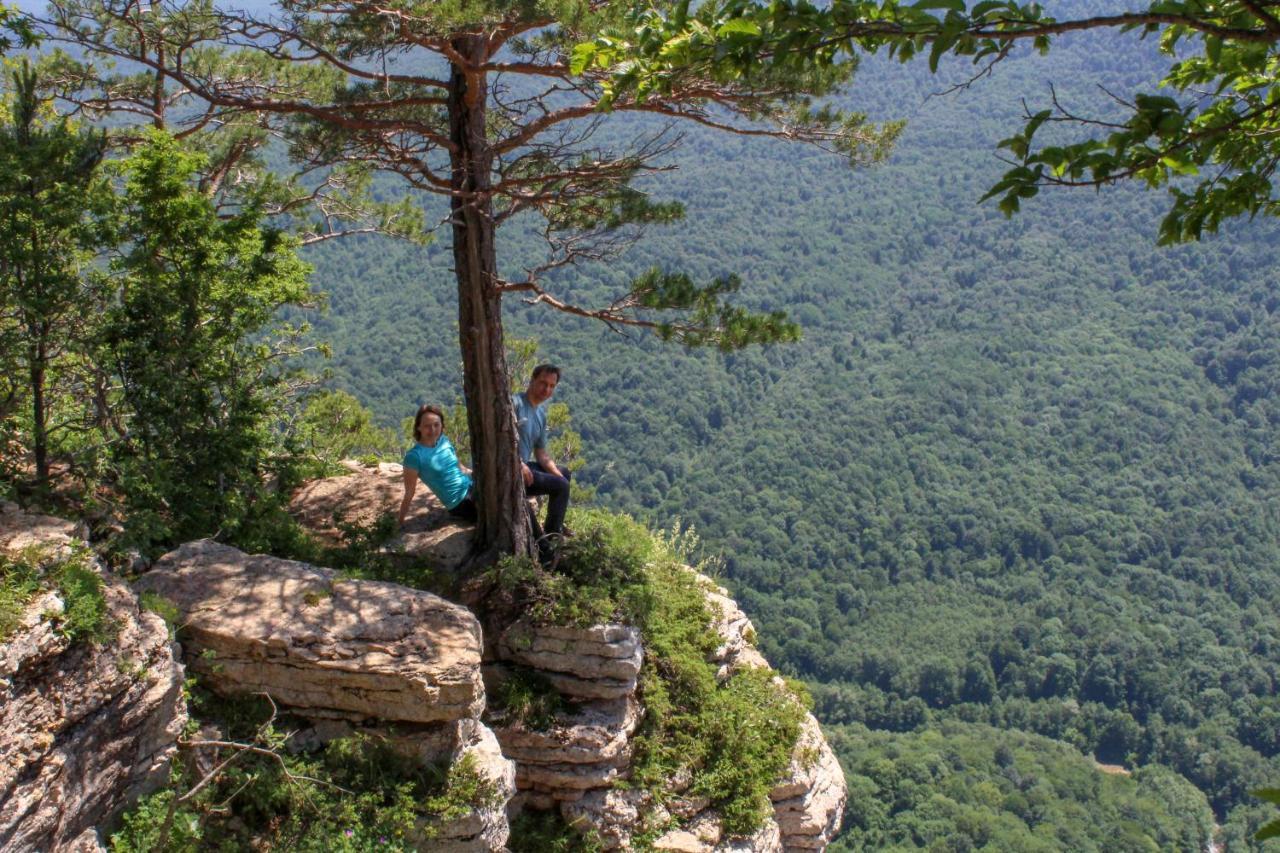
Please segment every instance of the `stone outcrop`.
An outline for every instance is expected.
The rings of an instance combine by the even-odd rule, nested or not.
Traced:
[[[479,623],[468,610],[429,593],[382,582],[341,579],[335,572],[299,562],[245,553],[210,541],[190,542],[160,559],[136,585],[171,600],[181,615],[184,652],[208,688],[229,695],[265,692],[284,710],[311,723],[291,740],[292,749],[315,749],[334,739],[362,732],[378,737],[405,756],[424,764],[456,766],[465,760],[486,780],[491,794],[464,815],[444,822],[425,818],[419,828],[418,849],[456,853],[503,850],[510,830],[505,807],[516,790],[515,763],[505,756],[493,732],[478,720],[485,704]]]
[[[615,782],[626,777],[631,750],[630,740],[643,714],[634,692],[643,657],[643,639],[633,627],[611,624],[580,628],[534,625],[519,620],[500,636],[496,652],[502,659],[534,669],[570,701],[570,710],[560,715],[542,732],[495,719],[494,728],[506,754],[517,762],[518,805],[538,809],[558,808],[569,823],[592,830],[605,849],[630,849],[635,834],[673,823],[654,843],[655,849],[704,853],[715,851],[755,851],[759,853],[825,848],[838,830],[846,798],[844,776],[813,715],[806,715],[786,775],[770,793],[774,815],[749,838],[725,836],[719,817],[704,799],[678,798],[664,807],[653,802],[645,792],[614,787]],[[742,668],[768,668],[768,663],[754,646],[755,628],[724,589],[702,575],[697,576],[713,616],[711,628],[722,640],[710,657],[722,679]]]
[[[395,463],[381,463],[376,466],[364,466],[351,460],[344,463],[350,474],[313,481],[297,491],[290,501],[289,512],[322,541],[332,545],[340,544],[341,532],[335,523],[335,518],[349,524],[371,525],[384,513],[398,511],[403,492],[402,466]],[[464,561],[470,547],[472,526],[451,517],[427,487],[420,486],[416,491],[399,535],[389,549],[425,559],[443,569],[452,570]]]
[[[557,802],[578,800],[589,790],[607,788],[624,776],[631,757],[630,738],[641,720],[641,708],[634,697],[588,702],[574,705],[541,730],[522,722],[509,723],[500,718],[492,722],[504,753],[517,763],[517,786],[523,793],[522,802],[536,808],[552,808]]]
[[[537,626],[520,619],[504,631],[498,640],[498,654],[502,659],[537,669],[565,696],[580,699],[616,699],[634,695],[643,658],[640,633],[635,627],[617,624],[604,624],[581,628],[566,626]]]
[[[0,850],[100,850],[95,828],[138,797],[163,783],[186,715],[181,693],[182,677],[165,624],[156,614],[140,611],[136,597],[124,583],[95,561],[91,567],[102,576],[107,615],[115,632],[114,639],[100,644],[70,641],[57,632],[54,620],[65,605],[56,590],[42,593],[26,607],[19,628],[0,647]],[[29,515],[8,503],[0,505],[0,549],[11,554],[34,546],[65,558],[84,531],[73,523],[46,516]]]
[[[192,667],[200,672],[212,689],[234,693],[269,692],[281,705],[395,721],[430,722],[478,717],[484,706],[484,690],[480,673],[481,639],[479,623],[467,610],[431,594],[381,582],[341,579],[331,570],[267,556],[253,556],[208,540],[187,544],[160,559],[136,585],[172,601],[181,614],[184,641]]]
[[[823,735],[816,719],[809,713],[802,724],[800,737],[794,749],[786,778],[769,792],[784,846],[788,850],[824,849],[834,836],[839,827],[847,797],[847,790],[843,774],[836,756]]]
[[[477,721],[471,720],[461,725],[458,743],[449,756],[449,761],[456,764],[470,756],[476,771],[493,785],[493,796],[466,815],[436,827],[425,848],[442,853],[481,853],[504,850],[509,837],[509,825],[506,806],[516,791],[516,763],[506,757],[492,731]]]
[[[846,797],[843,775],[813,716],[806,717],[785,778],[769,793],[774,813],[751,838],[726,837],[719,817],[704,799],[678,797],[662,807],[643,791],[617,786],[628,775],[633,737],[645,714],[636,692],[645,652],[643,638],[636,628],[615,623],[585,627],[541,626],[520,619],[511,624],[486,624],[491,634],[483,647],[487,679],[497,683],[509,666],[531,669],[563,697],[562,709],[537,729],[494,708],[488,718],[505,757],[514,762],[516,794],[510,809],[556,809],[570,822],[594,832],[606,849],[628,849],[636,833],[659,830],[656,848],[677,851],[778,851],[823,848],[837,831]],[[332,516],[368,524],[381,512],[396,510],[402,493],[401,467],[385,464],[375,469],[351,465],[351,474],[314,484],[296,495],[290,508],[304,523],[336,542]],[[470,528],[456,523],[420,488],[402,535],[388,547],[410,559],[422,559],[447,570],[461,565]],[[699,576],[720,642],[710,658],[722,679],[743,668],[768,668],[768,663],[754,646],[755,628],[726,591],[709,579]]]

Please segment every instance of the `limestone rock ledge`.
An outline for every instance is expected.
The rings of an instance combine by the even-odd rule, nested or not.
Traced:
[[[188,543],[160,559],[137,584],[175,603],[183,621],[182,638],[188,659],[210,689],[229,695],[265,692],[284,710],[311,723],[293,739],[294,749],[313,749],[358,732],[371,734],[417,762],[454,767],[469,756],[477,773],[488,780],[493,796],[443,825],[424,818],[416,848],[451,853],[479,853],[504,849],[510,833],[506,805],[516,791],[516,764],[504,756],[494,733],[478,720],[486,701],[480,669],[482,644],[480,624],[468,610],[429,593],[381,582],[342,579],[333,571],[298,562],[242,552],[210,541]]]
[[[542,676],[564,699],[568,707],[540,731],[504,718],[500,711],[490,721],[505,756],[515,762],[517,793],[510,806],[513,814],[524,808],[559,810],[566,819],[593,828],[607,849],[627,849],[642,823],[652,827],[674,817],[680,825],[657,840],[658,849],[690,851],[786,851],[825,848],[838,829],[845,802],[845,782],[838,764],[812,715],[806,718],[786,776],[770,793],[775,813],[751,838],[724,838],[718,817],[704,802],[676,801],[668,811],[647,800],[644,793],[615,786],[626,778],[631,757],[631,739],[645,713],[636,693],[645,649],[637,629],[614,623],[581,628],[534,625],[520,619],[511,625],[495,625],[484,649],[488,677],[497,679],[508,665],[527,667]],[[400,466],[384,464],[375,469],[348,463],[351,474],[311,484],[296,494],[290,508],[299,520],[324,538],[333,539],[332,515],[366,523],[398,505],[401,488]],[[407,559],[419,559],[446,570],[457,567],[465,550],[470,527],[458,525],[420,488],[401,535],[392,547]],[[755,647],[755,628],[727,591],[708,578],[699,576],[720,642],[711,657],[722,679],[743,668],[769,668],[769,664]]]
[[[562,626],[537,626],[520,619],[504,631],[498,641],[498,655],[502,659],[537,669],[564,695],[577,699],[616,699],[631,696],[635,693],[643,656],[640,632],[634,627],[618,624],[603,624],[582,628]]]
[[[664,807],[653,802],[646,792],[615,787],[616,782],[626,778],[631,749],[630,740],[644,713],[634,690],[644,654],[642,638],[633,627],[611,624],[580,628],[537,626],[519,620],[501,635],[496,646],[499,659],[532,668],[546,678],[570,703],[570,710],[559,715],[545,731],[533,731],[521,724],[493,723],[505,753],[517,763],[517,808],[558,809],[571,824],[594,831],[605,849],[632,849],[634,835],[672,820],[679,825],[654,841],[655,849],[699,853],[734,851],[769,853],[826,848],[838,830],[847,796],[844,775],[814,716],[806,715],[786,775],[770,793],[774,814],[751,838],[725,837],[719,817],[707,802],[682,797]],[[724,589],[702,575],[698,576],[713,617],[710,627],[722,640],[710,657],[722,679],[741,668],[768,668],[768,663],[753,645],[755,631],[750,621]]]
[[[62,612],[63,603],[57,592],[46,592],[28,605],[17,631],[0,648],[0,850],[95,850],[98,841],[93,828],[164,782],[186,715],[181,693],[182,672],[162,619],[141,609],[128,586],[95,561],[93,567],[102,577],[108,616],[118,632],[114,640],[102,644],[72,643],[58,634],[49,616]],[[27,514],[11,503],[0,504],[0,550],[12,553],[34,545],[65,556],[82,530],[76,524],[51,517]]]
[[[377,719],[425,723],[478,717],[486,701],[480,672],[481,636],[479,624],[469,611],[428,593],[381,582],[340,579],[334,571],[294,561],[246,553],[208,540],[188,543],[161,558],[136,584],[173,602],[180,611],[188,660],[214,690],[231,693],[269,692],[278,703],[296,708],[334,711]]]
[[[578,800],[587,791],[609,787],[624,776],[631,757],[630,738],[641,720],[641,708],[633,696],[620,699],[587,702],[574,706],[545,729],[535,729],[522,722],[508,723],[497,719],[493,724],[504,754],[515,761],[517,786],[522,793],[520,804],[547,810],[559,802]]]

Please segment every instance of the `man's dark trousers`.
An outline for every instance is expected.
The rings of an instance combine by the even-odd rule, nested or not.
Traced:
[[[564,468],[560,469],[564,476],[557,476],[548,472],[537,462],[530,460],[527,464],[533,476],[533,482],[526,487],[525,492],[529,496],[545,495],[550,496],[544,530],[546,534],[559,534],[562,530],[565,515],[569,501],[571,472]]]

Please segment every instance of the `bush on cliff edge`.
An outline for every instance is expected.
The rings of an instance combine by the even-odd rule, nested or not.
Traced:
[[[492,569],[493,580],[516,596],[528,618],[540,624],[586,625],[615,620],[640,627],[646,652],[639,691],[647,712],[635,739],[631,778],[625,783],[649,791],[659,803],[672,799],[671,781],[688,782],[685,794],[705,797],[720,812],[727,835],[747,835],[759,828],[771,811],[768,793],[786,771],[807,709],[806,700],[778,683],[771,671],[744,669],[720,681],[709,657],[721,641],[712,627],[713,615],[696,576],[687,566],[692,537],[658,536],[628,517],[593,509],[573,512],[568,522],[577,534],[565,543],[558,563],[548,572],[529,559],[507,557]]]

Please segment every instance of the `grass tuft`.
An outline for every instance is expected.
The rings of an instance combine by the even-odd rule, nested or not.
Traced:
[[[63,612],[48,615],[55,622],[57,632],[71,642],[102,643],[114,637],[118,627],[108,616],[102,577],[93,565],[93,554],[86,546],[74,547],[69,555],[53,557],[49,549],[35,546],[14,554],[0,554],[0,641],[7,641],[19,626],[27,606],[41,591],[56,589],[63,601]]]
[[[497,686],[490,696],[488,714],[502,716],[503,724],[521,723],[531,731],[546,731],[553,725],[557,717],[568,710],[568,703],[547,678],[536,671],[525,667],[511,667],[509,673]]]

